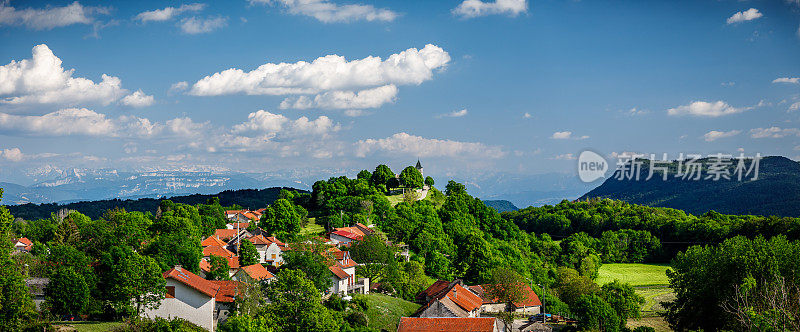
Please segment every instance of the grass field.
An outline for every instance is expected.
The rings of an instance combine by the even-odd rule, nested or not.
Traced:
[[[610,282],[616,279],[624,283],[630,283],[633,287],[644,286],[663,286],[669,284],[666,274],[667,269],[669,269],[669,265],[651,264],[635,264],[604,264],[600,267],[598,277],[595,282],[600,285]]]
[[[309,219],[308,217],[308,223],[305,227],[301,229],[300,233],[301,237],[303,235],[315,235],[324,232],[325,228],[321,225],[316,224],[316,221],[314,217],[310,217]]]
[[[428,192],[426,196],[425,200],[432,202],[437,208],[443,205],[444,201],[446,197],[442,192],[433,187]],[[391,205],[394,206],[399,203],[403,201],[403,197],[402,193],[397,195],[387,195],[386,197]]]
[[[654,328],[657,332],[668,331],[672,331],[669,327],[668,323],[664,319],[663,317],[644,317],[638,320],[632,319],[628,319],[626,326],[631,329],[641,326],[646,326]]]
[[[400,318],[404,316],[408,316],[418,309],[419,305],[405,300],[388,296],[381,294],[370,294],[363,295],[367,300],[369,308],[366,313],[369,320],[369,327],[376,329],[385,329],[389,331],[396,331]]]
[[[84,321],[79,322],[66,322],[60,323],[56,322],[52,324],[60,331],[92,332],[99,332],[110,331],[116,328],[120,327],[125,324],[121,322],[102,322]]]
[[[646,302],[641,309],[643,316],[652,316],[664,311],[665,309],[661,304],[661,302],[667,302],[675,299],[675,295],[671,288],[664,287],[644,287],[636,289],[636,293],[644,297]]]

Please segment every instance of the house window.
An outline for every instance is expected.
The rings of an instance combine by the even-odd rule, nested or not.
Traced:
[[[175,296],[175,287],[173,286],[166,286],[166,298],[174,298]]]

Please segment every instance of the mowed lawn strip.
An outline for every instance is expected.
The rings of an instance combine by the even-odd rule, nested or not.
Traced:
[[[381,294],[358,295],[363,296],[367,299],[368,309],[366,313],[369,321],[368,326],[375,329],[385,329],[389,331],[396,331],[401,317],[406,317],[415,312],[419,307],[419,305],[411,302]]]
[[[669,283],[665,272],[670,268],[665,264],[649,264],[627,263],[615,263],[613,264],[603,264],[600,268],[596,283],[600,285],[614,281],[615,279],[624,283],[628,283],[635,287],[642,286],[647,286],[668,285]]]

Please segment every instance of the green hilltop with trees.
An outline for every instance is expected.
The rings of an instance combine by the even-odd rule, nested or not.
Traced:
[[[600,267],[606,263],[672,263],[667,278],[677,298],[667,305],[666,318],[673,329],[727,329],[768,330],[797,324],[800,318],[797,304],[788,299],[797,299],[800,273],[800,219],[787,217],[739,216],[710,212],[696,216],[679,210],[644,206],[606,199],[575,202],[564,201],[554,206],[532,207],[501,214],[468,193],[464,185],[450,180],[437,197],[433,179],[424,178],[416,167],[405,168],[398,177],[387,165],[378,165],[374,171],[362,170],[355,178],[337,177],[315,182],[310,193],[283,189],[268,205],[257,227],[289,243],[284,265],[277,273],[275,282],[247,291],[226,323],[219,327],[224,331],[377,331],[389,325],[375,322],[375,298],[357,296],[349,302],[335,296],[325,300],[319,295],[331,282],[322,254],[326,247],[312,239],[320,234],[301,235],[311,219],[327,231],[356,223],[371,224],[379,231],[350,246],[351,257],[360,264],[356,269],[357,275],[381,284],[379,291],[400,301],[411,301],[435,280],[463,279],[467,284],[529,284],[546,304],[546,311],[577,319],[577,330],[624,331],[628,320],[640,317],[645,299],[630,285],[616,280],[601,285],[595,282]],[[112,208],[96,219],[77,211],[33,220],[15,219],[5,207],[0,207],[1,254],[0,271],[0,330],[41,330],[52,319],[64,314],[82,314],[96,320],[120,320],[133,317],[165,295],[162,273],[176,265],[197,273],[202,252],[199,240],[226,226],[225,207],[213,197],[201,203],[185,204],[162,199],[154,210],[143,212]],[[25,285],[25,277],[49,277],[52,284],[46,291],[45,312],[36,313]],[[23,235],[34,242],[31,254],[11,255],[11,240]],[[429,197],[420,200],[411,193],[394,203],[388,199],[400,188],[407,194],[430,185]],[[206,278],[227,278],[227,261],[211,262],[212,272]],[[241,264],[252,262],[252,249],[242,248]],[[510,302],[516,294],[499,289],[493,293]],[[408,262],[398,254],[398,245],[406,245],[410,252]],[[397,304],[396,315],[406,315],[414,306]],[[137,324],[163,324],[136,320],[127,327],[134,330]]]

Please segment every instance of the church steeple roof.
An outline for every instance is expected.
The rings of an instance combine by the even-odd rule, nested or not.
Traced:
[[[415,167],[417,169],[422,169],[422,166],[419,160],[419,158]]]

